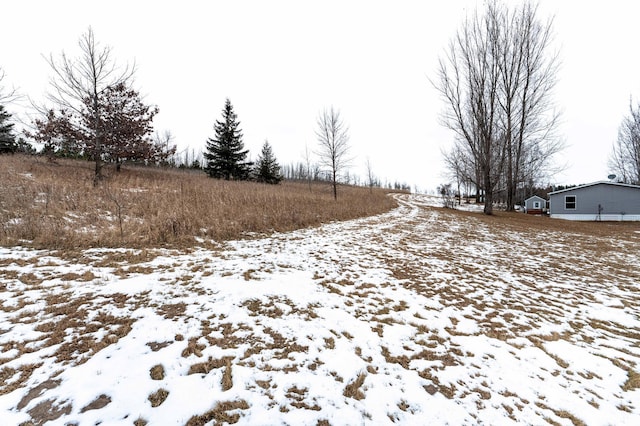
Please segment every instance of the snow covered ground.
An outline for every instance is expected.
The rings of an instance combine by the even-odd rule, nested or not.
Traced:
[[[195,249],[187,253],[167,250],[140,251],[96,249],[63,254],[20,248],[0,248],[0,421],[4,425],[195,425],[232,423],[256,425],[285,424],[335,425],[382,424],[640,424],[640,348],[639,253],[640,233],[631,233],[625,238],[603,238],[568,232],[527,230],[474,215],[431,208],[431,197],[402,195],[400,208],[383,215],[263,238],[225,243],[216,250]]]

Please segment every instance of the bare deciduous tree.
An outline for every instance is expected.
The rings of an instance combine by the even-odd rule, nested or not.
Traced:
[[[165,163],[173,167],[177,166],[176,156],[177,146],[174,142],[174,136],[170,130],[164,130],[162,133],[154,132],[153,139],[153,144],[156,151],[166,154],[164,158],[160,160],[160,164]]]
[[[333,105],[329,110],[325,109],[318,115],[316,134],[320,146],[318,154],[322,165],[328,168],[330,172],[333,189],[333,196],[337,201],[337,187],[339,174],[348,166],[350,159],[348,156],[349,146],[348,128],[344,123],[338,110],[334,109]]]
[[[365,164],[366,172],[367,185],[369,188],[371,193],[373,191],[373,187],[376,186],[376,178],[373,172],[372,165],[369,157],[367,157],[366,160]]]
[[[11,102],[15,100],[19,97],[14,86],[10,88],[6,86],[4,82],[6,75],[5,71],[0,66],[0,104],[6,104]]]
[[[475,184],[475,172],[468,160],[469,157],[465,151],[466,146],[463,144],[456,144],[451,151],[443,152],[443,156],[448,172],[449,177],[453,179],[455,182],[457,190],[459,204],[461,204],[461,200],[462,194],[461,187],[466,184],[472,182]]]
[[[498,62],[496,56],[498,49],[497,43],[499,30],[489,15],[480,16],[477,11],[472,18],[467,18],[462,28],[451,41],[444,57],[439,60],[438,81],[435,86],[447,103],[447,108],[441,118],[443,125],[454,131],[458,139],[466,143],[481,174],[481,185],[485,192],[484,214],[492,214],[494,188],[503,165],[503,150],[499,148],[502,140],[497,124],[499,109],[498,97],[500,79]]]
[[[535,177],[527,174],[527,167],[534,160],[536,167],[528,170],[536,172],[547,166],[548,160],[563,147],[561,140],[555,134],[559,115],[551,102],[559,64],[558,53],[551,51],[553,18],[541,23],[537,16],[537,7],[528,1],[520,7],[510,11],[507,7],[501,8],[495,3],[489,5],[489,12],[500,29],[498,44],[500,50],[498,60],[501,75],[500,96],[501,115],[500,126],[503,131],[505,140],[505,182],[507,210],[513,210],[518,185]]]
[[[313,178],[312,169],[312,163],[311,154],[307,145],[305,143],[305,150],[303,156],[303,160],[304,174],[306,177],[310,193],[312,191],[312,182]]]
[[[636,184],[640,184],[640,103],[634,108],[630,101],[629,111],[629,115],[624,118],[619,128],[617,141],[614,143],[613,150],[609,159],[609,165],[614,173],[618,175],[618,179],[626,183]]]
[[[528,169],[524,166],[526,161],[535,161],[539,169],[546,166],[552,156],[563,147],[554,132],[558,118],[551,101],[558,66],[557,53],[548,54],[552,39],[552,19],[542,24],[537,17],[537,9],[528,2],[512,11],[497,1],[490,2],[485,13],[481,15],[478,11],[464,22],[463,26],[452,40],[439,64],[435,86],[448,105],[441,118],[444,125],[455,132],[457,145],[465,145],[465,149],[454,148],[470,157],[475,174],[477,186],[484,191],[484,213],[492,214],[495,189],[503,185],[506,192],[507,209],[512,209],[517,186],[531,177],[523,175]]]
[[[47,98],[63,111],[73,111],[81,116],[88,108],[92,119],[90,128],[82,130],[91,135],[93,151],[92,155],[95,162],[94,184],[102,178],[102,166],[104,151],[104,138],[100,105],[100,96],[107,88],[122,84],[127,86],[131,84],[135,70],[135,66],[129,66],[119,67],[113,59],[110,46],[100,47],[95,38],[93,30],[89,27],[86,33],[81,36],[79,41],[80,55],[76,58],[69,58],[63,51],[57,61],[51,54],[47,61],[54,72],[50,82],[52,90],[47,94]]]

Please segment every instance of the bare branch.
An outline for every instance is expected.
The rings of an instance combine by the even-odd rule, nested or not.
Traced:
[[[11,89],[3,83],[6,77],[6,73],[2,67],[0,67],[0,104],[5,105],[9,103],[13,102],[19,99],[20,97],[16,88],[12,86]]]
[[[618,180],[627,183],[640,184],[640,102],[635,108],[630,100],[629,113],[623,120],[618,131],[618,136],[609,159],[609,165],[617,176]]]
[[[136,68],[127,64],[123,67],[119,67],[111,55],[111,48],[108,46],[101,48],[95,40],[93,31],[90,26],[85,34],[81,36],[78,45],[81,53],[75,58],[69,58],[65,52],[61,53],[57,61],[52,54],[46,59],[53,72],[50,82],[52,91],[47,94],[47,98],[62,109],[71,110],[81,112],[83,103],[87,98],[92,99],[101,94],[106,88],[120,84],[131,85]]]

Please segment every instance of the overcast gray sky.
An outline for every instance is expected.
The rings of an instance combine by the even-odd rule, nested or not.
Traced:
[[[171,130],[180,150],[190,147],[200,151],[213,132],[213,123],[220,117],[225,98],[229,96],[242,124],[245,144],[255,157],[265,139],[269,140],[280,163],[301,162],[305,146],[316,149],[315,121],[319,111],[332,105],[340,110],[350,130],[354,172],[364,175],[364,161],[369,157],[374,173],[383,179],[404,182],[430,191],[444,181],[440,150],[451,145],[453,135],[438,123],[438,114],[445,106],[428,80],[435,77],[437,59],[466,16],[484,2],[472,0],[437,1],[147,1],[113,0],[109,1],[21,0],[2,5],[3,24],[0,28],[0,64],[7,74],[4,83],[17,86],[22,93],[40,100],[52,73],[42,55],[76,54],[78,38],[91,25],[99,43],[111,46],[117,61],[137,63],[136,85],[147,101],[161,108],[154,125],[157,131]],[[620,123],[628,109],[630,97],[640,101],[640,59],[637,32],[640,3],[634,0],[572,1],[541,0],[540,17],[555,15],[555,28],[562,64],[554,101],[564,116],[559,130],[568,145],[557,160],[568,165],[565,171],[551,179],[551,183],[576,184],[606,179],[608,157]]]

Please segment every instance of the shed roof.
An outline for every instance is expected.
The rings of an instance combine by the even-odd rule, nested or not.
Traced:
[[[535,195],[534,195],[530,197],[525,200],[525,202],[533,199],[538,199],[542,201],[546,201],[545,199],[539,196]]]
[[[598,181],[593,183],[585,184],[557,191],[549,192],[548,195],[551,195],[565,192],[589,187],[597,185],[604,185],[617,186],[634,188],[640,190],[640,186],[636,185],[627,184],[608,181]]]

